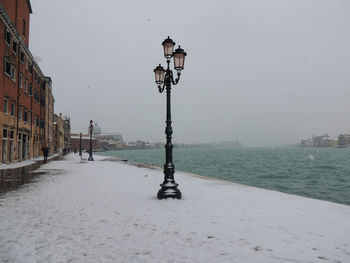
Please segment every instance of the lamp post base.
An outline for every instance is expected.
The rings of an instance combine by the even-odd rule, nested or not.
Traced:
[[[176,183],[167,182],[167,183],[160,184],[161,188],[158,192],[157,197],[159,199],[165,199],[170,198],[177,199],[181,199],[181,191],[177,188],[178,184]]]
[[[94,161],[93,157],[92,156],[91,154],[88,159],[88,161]]]

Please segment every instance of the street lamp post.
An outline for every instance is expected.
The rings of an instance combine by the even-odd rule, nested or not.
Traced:
[[[157,195],[158,199],[162,199],[173,198],[181,199],[181,192],[178,188],[178,184],[174,181],[175,166],[173,163],[173,156],[172,151],[173,147],[172,140],[171,142],[173,132],[171,124],[172,124],[171,117],[171,85],[177,85],[180,79],[181,72],[184,68],[184,62],[186,54],[183,49],[180,48],[180,46],[174,51],[175,42],[168,37],[168,38],[164,40],[162,44],[164,49],[164,55],[166,59],[167,65],[166,71],[160,64],[154,69],[155,77],[155,81],[158,86],[159,92],[162,93],[166,88],[166,127],[165,131],[166,137],[166,145],[165,143],[166,156],[165,154],[166,160],[164,166],[164,180],[159,191]],[[174,79],[172,70],[170,68],[170,63],[172,57],[174,61],[174,69],[176,70],[177,74],[176,78]]]
[[[89,156],[88,161],[94,161],[92,154],[92,136],[93,126],[93,122],[94,121],[90,120],[89,133],[90,131],[90,145]]]
[[[79,156],[82,156],[82,133],[80,133],[80,138],[79,151]]]

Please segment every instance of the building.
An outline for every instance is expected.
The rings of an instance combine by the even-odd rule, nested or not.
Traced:
[[[313,136],[313,146],[316,147],[330,147],[330,139],[328,135],[329,134],[323,134],[325,135],[317,136]]]
[[[126,145],[121,134],[119,133],[110,134],[106,133],[101,134],[96,138],[99,140],[101,148],[104,149],[108,149],[112,150],[117,149],[124,149]]]
[[[95,122],[92,133],[92,146],[93,150],[98,150],[96,151],[111,149],[121,149],[125,148],[125,144],[122,135],[119,133],[102,133],[102,129]],[[71,149],[74,151],[79,151],[80,143],[80,134],[71,134]],[[88,133],[82,135],[82,150],[90,150],[90,131],[88,126]]]
[[[53,129],[54,117],[54,99],[52,91],[52,82],[50,77],[45,77],[45,86],[46,84],[45,91],[45,115],[44,124],[45,130],[44,128],[45,134],[45,145],[50,148],[49,152],[54,154],[54,133]]]
[[[310,138],[308,139],[301,140],[301,146],[308,147],[314,147],[314,140]]]
[[[93,128],[93,132],[92,133],[93,137],[98,137],[102,132],[101,128],[98,126],[97,122],[96,122]],[[88,134],[89,132],[90,126],[89,128],[88,126]]]
[[[54,153],[63,153],[65,143],[64,142],[64,121],[62,118],[62,114],[58,115],[54,114]]]
[[[29,49],[29,36],[30,16],[32,13],[31,5],[29,0],[0,0],[0,53],[3,63],[0,64],[0,151],[1,163],[15,162],[35,157],[42,155],[41,148],[49,143],[52,138],[52,122],[49,120],[53,118],[53,102],[51,79],[45,76],[38,65],[35,61]]]
[[[71,148],[73,152],[78,152],[80,148],[80,134],[74,134],[72,133],[70,137]],[[90,149],[90,135],[88,134],[82,134],[82,138],[81,142],[82,146],[82,151],[86,151]],[[92,148],[93,150],[97,150],[101,149],[100,143],[98,139],[94,138],[92,138]]]
[[[338,136],[338,147],[343,147],[341,148],[350,147],[350,134],[342,134]]]
[[[125,143],[124,143],[122,135],[119,133],[102,133],[102,129],[99,127],[97,123],[95,123],[95,125],[93,129],[93,137],[97,139],[99,141],[100,149],[114,149],[120,149],[125,148]]]
[[[71,135],[70,118],[66,116],[62,116],[60,113],[60,117],[61,117],[63,121],[64,135],[64,145],[63,152],[66,153],[70,152],[71,150],[71,141],[70,139]]]

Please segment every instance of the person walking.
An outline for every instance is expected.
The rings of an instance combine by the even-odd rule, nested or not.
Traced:
[[[42,148],[44,159],[44,163],[47,163],[47,160],[49,152],[49,148],[46,146]]]

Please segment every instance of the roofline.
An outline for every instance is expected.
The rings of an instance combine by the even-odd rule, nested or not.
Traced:
[[[29,8],[31,15],[33,13],[31,5],[30,0],[27,0],[28,6],[29,4]]]
[[[32,62],[33,66],[38,72],[41,76],[42,77],[44,77],[45,76],[38,64],[34,59],[34,57],[29,49],[23,39],[18,32],[17,29],[13,23],[11,19],[7,13],[4,7],[3,7],[0,2],[0,17],[4,22],[7,27],[11,32],[15,38],[20,44],[20,46],[25,52]],[[30,0],[27,0],[29,4],[30,4]]]

